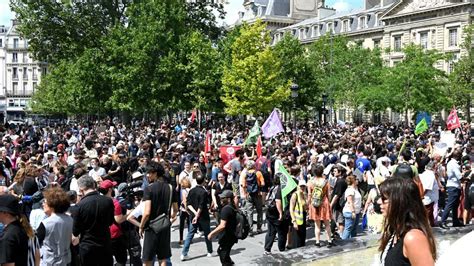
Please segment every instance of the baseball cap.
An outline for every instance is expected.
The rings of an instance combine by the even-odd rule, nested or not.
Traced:
[[[20,208],[18,200],[15,196],[8,194],[6,195],[1,195],[0,198],[0,212],[6,212],[10,213],[14,215],[19,215],[20,213]]]
[[[115,187],[117,184],[118,183],[110,180],[103,180],[105,181],[101,182],[100,187],[102,189],[109,189]]]
[[[220,195],[219,193],[219,197],[222,198],[233,198],[234,196],[233,192],[229,190],[224,190]]]

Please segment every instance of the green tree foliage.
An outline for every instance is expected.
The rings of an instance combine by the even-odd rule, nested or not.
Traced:
[[[244,24],[240,29],[240,36],[236,38],[232,45],[232,65],[224,67],[222,80],[223,88],[223,92],[222,101],[226,104],[225,112],[232,115],[243,114],[250,114],[257,115],[270,112],[274,107],[278,106],[289,97],[290,93],[289,86],[290,82],[282,78],[282,72],[281,63],[273,51],[270,46],[270,37],[265,24],[259,21],[251,25]]]
[[[392,67],[384,78],[384,89],[389,91],[391,96],[387,100],[393,109],[400,112],[404,110],[407,117],[407,110],[434,112],[439,111],[448,106],[449,102],[445,88],[445,72],[436,68],[434,64],[440,60],[444,59],[445,56],[435,50],[424,50],[419,46],[411,44],[403,48],[404,59],[393,67]]]
[[[296,98],[296,107],[302,110],[306,110],[310,107],[314,107],[316,103],[320,100],[320,94],[310,68],[308,64],[307,54],[305,50],[305,47],[300,44],[299,40],[289,34],[285,34],[283,38],[274,46],[274,52],[280,61],[282,69],[282,77],[286,80],[290,80],[299,85],[298,98]],[[288,111],[292,108],[294,99],[287,98],[282,105],[282,109]]]
[[[471,122],[471,116],[470,111],[472,99],[472,94],[474,90],[474,48],[473,44],[474,30],[474,25],[470,24],[463,29],[464,35],[464,41],[461,47],[465,49],[465,52],[454,66],[454,70],[449,74],[449,94],[454,103],[458,106],[462,106],[465,108],[466,118],[469,123]]]
[[[107,35],[111,28],[119,24],[123,24],[125,20],[124,12],[132,0],[107,0],[85,1],[18,0],[11,0],[11,7],[20,23],[18,30],[28,41],[29,49],[35,59],[47,62],[50,64],[55,64],[64,59],[68,59],[80,56],[85,49],[90,48],[98,48],[102,47],[101,38]]]

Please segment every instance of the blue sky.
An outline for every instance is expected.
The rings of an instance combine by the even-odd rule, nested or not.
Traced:
[[[328,6],[336,8],[337,11],[348,11],[355,8],[359,8],[363,6],[363,0],[328,0],[326,3]],[[228,0],[229,4],[225,8],[227,15],[225,20],[227,24],[231,24],[237,20],[238,16],[238,11],[243,9],[242,4],[244,0]],[[10,19],[14,17],[9,7],[9,0],[0,0],[0,25],[10,25]]]

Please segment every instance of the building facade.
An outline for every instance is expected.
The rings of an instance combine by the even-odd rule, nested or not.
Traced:
[[[16,30],[17,22],[13,19],[11,27],[0,26],[0,122],[9,120],[24,119],[33,93],[40,82],[42,76],[46,74],[47,68],[46,63],[37,61],[32,58],[28,52],[28,42],[22,38]]]
[[[428,49],[436,49],[441,52],[453,54],[452,59],[438,62],[436,67],[450,73],[454,64],[465,52],[460,46],[463,41],[463,27],[472,23],[474,16],[474,0],[365,0],[363,8],[346,12],[340,12],[325,5],[323,0],[245,0],[246,10],[237,23],[246,21],[250,23],[259,18],[270,24],[268,28],[272,31],[273,45],[279,42],[285,34],[290,34],[296,37],[303,44],[310,44],[328,33],[336,35],[341,34],[346,36],[352,41],[361,42],[365,48],[379,47],[384,51],[382,56],[386,65],[393,66],[403,59],[402,48],[412,42]],[[336,113],[337,119],[349,121],[353,120],[352,110],[340,110]],[[382,116],[385,120],[398,121],[404,117],[387,110]],[[270,16],[277,5],[282,13],[277,16]],[[291,25],[278,27],[290,21],[295,21]],[[279,16],[287,16],[279,22]]]

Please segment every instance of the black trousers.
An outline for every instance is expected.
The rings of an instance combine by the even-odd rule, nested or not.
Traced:
[[[112,252],[110,248],[92,247],[88,247],[80,246],[80,253],[81,265],[94,266],[108,266],[108,265],[112,266],[113,264],[113,257]]]
[[[125,264],[127,260],[127,247],[125,239],[123,235],[119,237],[111,239],[112,247],[112,252],[118,265],[125,265]]]
[[[287,236],[289,229],[289,221],[285,219],[281,221],[276,220],[267,218],[267,225],[268,229],[265,238],[265,242],[264,247],[265,251],[271,251],[276,235],[278,234],[278,248],[280,251],[284,251],[285,249],[286,244],[287,240]]]
[[[217,252],[219,256],[221,264],[227,266],[234,265],[234,262],[231,260],[230,255],[231,250],[234,244],[229,244],[225,243],[227,244],[219,244],[219,248],[218,246]]]

